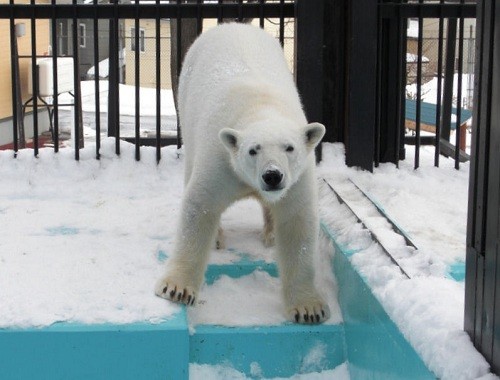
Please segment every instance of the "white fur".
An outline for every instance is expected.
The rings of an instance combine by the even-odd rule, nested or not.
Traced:
[[[269,245],[275,240],[287,314],[290,319],[303,323],[318,323],[328,318],[330,311],[314,287],[313,255],[317,252],[318,223],[314,149],[324,135],[324,127],[317,123],[307,124],[297,91],[278,42],[264,31],[252,26],[237,24],[223,24],[200,36],[189,50],[184,62],[180,78],[178,104],[186,159],[185,180],[186,186],[174,257],[169,261],[167,275],[157,284],[156,292],[159,296],[192,305],[203,279],[209,250],[216,237],[221,213],[231,204],[242,197],[253,196],[263,203],[265,219],[264,240]],[[267,173],[278,179],[273,184]]]

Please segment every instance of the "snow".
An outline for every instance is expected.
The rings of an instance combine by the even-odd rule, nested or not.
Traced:
[[[0,328],[48,326],[59,321],[89,323],[130,323],[140,321],[158,323],[171,317],[180,308],[153,295],[154,284],[163,272],[172,248],[183,188],[183,155],[173,147],[162,148],[162,161],[157,165],[154,148],[142,148],[140,162],[134,161],[134,146],[123,143],[120,157],[114,155],[114,140],[103,138],[100,161],[95,159],[95,148],[90,141],[81,152],[79,163],[73,160],[74,153],[71,148],[64,148],[56,155],[49,149],[41,149],[37,159],[31,150],[22,150],[14,160],[12,151],[0,151],[0,300]],[[341,191],[372,228],[378,230],[413,279],[406,279],[343,206],[322,186],[320,211],[322,219],[336,234],[340,242],[358,251],[351,259],[402,332],[432,371],[442,379],[490,378],[488,363],[477,353],[463,329],[464,284],[447,278],[446,273],[450,265],[464,261],[469,164],[463,164],[457,172],[452,160],[441,158],[440,169],[433,166],[434,150],[427,147],[421,149],[421,168],[414,170],[411,160],[400,162],[399,170],[393,164],[383,164],[372,173],[346,167],[343,146],[339,144],[324,144],[324,159],[319,168],[319,174]],[[211,286],[204,286],[200,294],[200,302],[188,315],[193,328],[200,323],[215,323],[231,325],[268,325],[283,323],[284,317],[279,281],[264,272],[256,272],[238,279],[223,276]],[[243,254],[254,260],[272,261],[272,250],[260,243],[262,216],[256,201],[245,201],[237,204],[224,214],[222,220],[228,249],[211,253],[211,263],[222,264],[240,261]],[[369,205],[356,195],[350,179],[375,198],[408,233],[420,248],[417,252],[401,250],[402,240],[387,233],[387,226],[376,217]],[[329,323],[339,323],[341,315],[336,299],[336,283],[329,266],[328,250],[323,244],[317,264],[318,279],[333,312]],[[244,378],[242,374],[228,367],[190,365],[191,378]],[[311,374],[306,378],[347,378],[347,363],[333,371]],[[134,100],[126,87],[122,87],[124,111],[132,114]],[[92,81],[82,87],[85,97],[84,108],[93,102]],[[173,113],[171,94],[165,93],[165,114]],[[145,101],[141,106],[141,114],[153,113],[154,103]],[[155,95],[141,95],[141,99],[151,100]],[[413,157],[412,147],[408,147],[407,157]],[[321,357],[321,348],[311,362]],[[256,376],[259,370],[257,363],[254,369]]]
[[[191,364],[189,370],[189,378],[192,380],[218,380],[222,379],[241,380],[250,379],[242,373],[230,367],[221,365],[213,366],[209,365]],[[295,380],[329,380],[333,379],[338,380],[349,380],[348,365],[344,363],[332,370],[328,370],[317,373],[299,374],[289,378]],[[259,375],[258,368],[256,368],[256,371],[251,378],[261,378]],[[284,378],[274,378],[274,380],[279,380]]]
[[[439,79],[435,76],[427,82],[422,84],[421,89],[421,100],[428,103],[437,104],[438,85]],[[462,106],[468,109],[470,108],[474,85],[474,74],[462,74],[461,84],[462,82]],[[417,92],[417,83],[413,84],[406,85],[406,93],[410,98],[415,99]],[[453,80],[453,88],[457,91],[460,75],[455,73]],[[457,100],[454,95],[452,102],[455,108],[457,105]],[[441,89],[443,95],[444,89],[444,78],[442,78]]]
[[[425,147],[421,150],[422,167],[414,171],[411,162],[400,162],[400,169],[391,164],[383,164],[372,173],[348,168],[343,164],[343,146],[331,145],[324,148],[324,163],[320,167],[321,175],[352,203],[356,204],[355,188],[350,180],[358,184],[382,205],[387,213],[396,219],[420,249],[416,251],[405,246],[404,241],[381,235],[381,240],[412,279],[407,279],[382,250],[356,222],[356,218],[323,185],[320,210],[322,219],[336,235],[339,242],[355,252],[350,260],[362,275],[391,318],[433,372],[441,379],[473,379],[488,374],[489,366],[483,357],[476,351],[464,330],[464,283],[453,280],[446,276],[447,269],[453,262],[464,262],[467,203],[468,175],[469,167],[465,163],[458,171],[454,169],[452,160],[442,159],[440,169],[432,166],[433,150]],[[374,207],[368,203],[353,210],[375,231],[384,224],[373,220]],[[325,164],[329,162],[336,162],[335,167]]]
[[[121,84],[119,85],[120,103],[120,115],[135,115],[135,90],[133,86]],[[140,116],[156,116],[156,88],[152,88],[140,87]],[[83,112],[95,112],[96,107],[95,84],[93,80],[81,81],[82,105]],[[171,89],[161,89],[160,94],[161,115],[174,115],[176,114],[172,91]],[[100,108],[101,112],[107,112],[108,106],[108,81],[102,80],[99,82],[100,90]],[[59,103],[73,103],[73,97],[66,93],[60,96]],[[61,109],[68,109],[71,107],[61,107]]]

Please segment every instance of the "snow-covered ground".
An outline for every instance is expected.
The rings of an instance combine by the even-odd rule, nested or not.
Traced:
[[[157,165],[154,148],[143,148],[140,162],[134,161],[134,146],[123,143],[121,157],[114,155],[114,140],[103,138],[100,160],[95,160],[92,125],[86,127],[88,139],[78,162],[74,161],[72,148],[64,148],[56,155],[49,149],[42,149],[37,159],[30,150],[21,151],[15,160],[11,151],[0,151],[0,328],[38,326],[46,326],[59,321],[128,323],[138,321],[158,322],[178,311],[178,307],[154,296],[153,287],[171,253],[183,188],[183,153],[172,147],[162,148],[162,161]],[[369,204],[356,195],[351,180],[373,196],[411,237],[419,248],[416,252],[396,252],[399,260],[413,279],[406,280],[359,227],[354,219],[322,184],[321,217],[342,243],[359,251],[352,258],[352,262],[364,276],[390,315],[430,369],[443,379],[470,379],[488,375],[488,365],[476,351],[463,330],[464,283],[447,277],[450,266],[464,261],[469,164],[463,164],[457,172],[452,161],[442,157],[439,169],[433,166],[434,151],[430,146],[421,149],[421,168],[414,170],[411,160],[401,162],[398,170],[393,164],[383,164],[372,173],[345,167],[343,146],[339,144],[324,144],[324,159],[317,172],[348,199],[367,223],[380,227]],[[255,325],[278,324],[284,321],[279,281],[263,273],[255,273],[237,280],[223,277],[211,286],[204,286],[197,307],[189,311],[189,318],[194,328],[197,323],[215,323],[233,325]],[[261,212],[255,201],[244,201],[235,205],[223,215],[222,224],[226,232],[228,250],[212,252],[211,263],[226,263],[248,258],[272,262],[272,250],[260,244]],[[335,280],[325,262],[325,255],[330,253],[323,250],[319,282],[332,308],[332,317],[327,323],[339,323],[341,316],[336,299]],[[216,379],[245,377],[229,368],[191,365],[191,378]],[[143,89],[141,115],[148,116],[155,111],[153,96]],[[344,365],[334,371],[311,375],[306,378],[348,378]],[[123,86],[121,102],[126,114],[132,115],[134,99]],[[174,113],[170,92],[161,96],[165,117]],[[84,85],[84,110],[92,112],[92,86]],[[408,157],[413,157],[412,147],[408,147]]]
[[[121,157],[114,155],[114,140],[104,139],[100,161],[94,159],[94,147],[90,144],[82,151],[80,162],[74,162],[72,149],[63,149],[56,155],[49,149],[42,149],[38,158],[34,158],[31,150],[21,151],[15,160],[11,151],[0,152],[0,225],[0,327],[46,326],[58,321],[77,321],[86,323],[147,321],[156,322],[166,318],[179,308],[153,295],[153,288],[171,251],[183,185],[183,155],[173,147],[162,148],[162,161],[157,165],[154,149],[144,147],[140,163],[134,160],[133,145],[123,144]],[[420,248],[418,254],[423,259],[403,262],[416,276],[411,280],[405,280],[376,249],[367,249],[353,256],[353,262],[368,280],[377,296],[429,367],[443,378],[473,378],[487,374],[488,366],[462,331],[464,284],[444,277],[449,265],[464,260],[468,177],[468,164],[455,171],[452,162],[443,158],[440,169],[432,166],[433,151],[423,149],[421,168],[415,171],[411,163],[402,162],[399,169],[386,163],[371,173],[345,167],[342,144],[324,144],[324,158],[318,173],[340,188],[348,189],[348,177],[377,199],[412,237]],[[279,294],[279,282],[260,272],[237,280],[223,278],[212,286],[203,288],[199,305],[189,313],[192,323],[259,324],[276,324],[284,321]],[[222,224],[226,230],[228,251],[212,252],[212,262],[221,263],[242,259],[238,252],[245,252],[253,258],[272,261],[272,251],[260,244],[261,212],[256,202],[246,201],[233,206],[223,217]],[[366,238],[341,206],[323,197],[321,213],[324,220],[339,231],[339,239],[355,247],[368,248]],[[333,280],[322,271],[321,281],[333,310],[331,324],[340,321]]]

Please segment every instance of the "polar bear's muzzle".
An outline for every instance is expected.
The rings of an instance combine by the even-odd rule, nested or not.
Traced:
[[[269,169],[265,171],[262,175],[262,180],[264,184],[263,190],[268,191],[278,191],[284,189],[283,182],[283,173],[277,169]]]

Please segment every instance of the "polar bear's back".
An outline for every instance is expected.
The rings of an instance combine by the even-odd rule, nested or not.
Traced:
[[[229,87],[240,80],[267,84],[278,90],[290,107],[302,111],[299,99],[292,76],[287,66],[282,49],[278,41],[266,32],[256,27],[243,24],[224,24],[202,34],[195,42],[189,50],[183,63],[179,87],[179,113],[185,145],[191,145],[195,150],[196,140],[206,143],[216,143],[215,139],[219,129],[230,126],[225,124],[225,116],[221,109],[221,103],[226,99]],[[246,102],[250,99],[231,99],[230,101]]]

